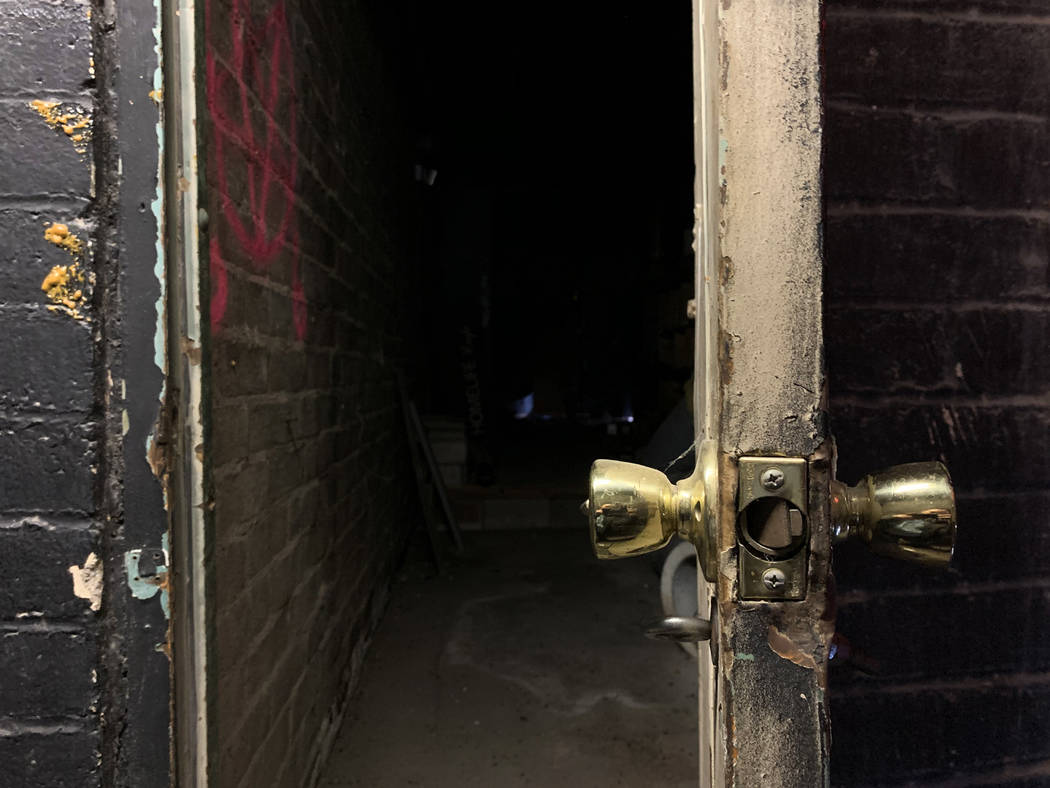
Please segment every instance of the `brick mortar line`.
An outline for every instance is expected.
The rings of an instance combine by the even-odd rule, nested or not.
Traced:
[[[924,397],[911,393],[904,395],[863,396],[847,394],[839,395],[833,392],[831,398],[833,412],[838,404],[843,404],[875,410],[893,406],[910,405],[926,407],[933,406],[960,408],[971,408],[977,410],[1008,409],[1020,411],[1040,411],[1050,415],[1050,400],[1040,395],[984,395],[950,396],[941,391],[936,391],[932,397]]]
[[[899,7],[895,8],[880,7],[876,8],[856,6],[852,7],[829,6],[825,13],[828,18],[836,17],[846,19],[889,19],[896,20],[909,19],[929,22],[947,27],[943,22],[947,21],[971,24],[984,24],[992,26],[1050,26],[1050,15],[987,13],[979,10],[963,12],[945,10],[932,12],[916,11]]]
[[[43,425],[69,428],[90,427],[96,432],[101,425],[101,420],[96,416],[85,415],[76,413],[18,414],[0,411],[0,428],[10,427],[17,432]],[[69,433],[64,432],[60,429],[53,429],[50,434],[61,437],[67,437]],[[93,435],[83,436],[88,443],[96,442],[96,437]],[[74,436],[79,440],[81,436]]]
[[[59,620],[51,620],[47,617],[28,619],[0,619],[0,632],[13,635],[24,634],[33,634],[85,636],[92,634],[97,621],[95,616],[88,617],[84,615],[81,623],[73,623],[70,617],[57,617]]]
[[[342,267],[333,262],[332,264],[326,264],[325,259],[313,255],[305,250],[299,249],[303,259],[309,261],[331,275],[338,281],[351,289],[356,289],[355,283],[341,275]],[[355,250],[357,253],[352,264],[359,264],[364,257],[375,257],[389,269],[394,267],[390,250],[379,250],[366,255],[361,255],[359,250]],[[371,265],[362,264],[361,267],[365,272],[374,277],[379,281],[386,281],[383,272],[375,271]],[[331,232],[332,237],[339,237],[339,233]],[[348,251],[348,255],[352,253]]]
[[[91,92],[82,93],[60,90],[45,90],[23,94],[0,94],[0,108],[5,108],[25,106],[26,111],[35,115],[36,111],[28,105],[30,100],[44,99],[56,100],[63,104],[77,104],[86,109],[90,109],[93,105],[93,97]],[[85,152],[84,157],[89,159],[89,154]]]
[[[231,460],[215,468],[216,498],[221,497],[221,492],[218,488],[219,483],[247,472],[250,468],[268,465],[270,460],[275,459],[271,455],[278,453],[281,448],[295,448],[296,444],[316,443],[321,436],[326,436],[340,429],[339,427],[331,427],[313,435],[287,441],[281,444],[255,450],[235,460]],[[372,439],[357,441],[352,450],[334,461],[332,466],[366,455],[362,450],[381,444],[384,432]],[[299,455],[300,451],[279,452],[285,456]]]
[[[294,404],[312,399],[319,399],[334,398],[331,388],[311,388],[285,392],[277,391],[271,391],[241,395],[234,397],[224,397],[216,410],[222,410],[226,408],[242,408],[254,406]]]
[[[940,216],[983,219],[1028,219],[1050,224],[1050,209],[1004,208],[979,208],[960,206],[895,202],[885,203],[827,198],[826,212],[829,218],[872,217],[897,218],[903,216]]]
[[[53,313],[48,308],[48,303],[41,301],[28,301],[12,302],[0,299],[0,312],[16,315],[20,314],[34,318],[41,317],[57,321],[52,317]],[[92,327],[76,323],[74,329],[89,335],[92,335]]]
[[[825,108],[833,110],[844,110],[856,114],[892,116],[902,116],[921,119],[930,118],[961,123],[976,123],[994,120],[1005,120],[1044,124],[1050,123],[1050,116],[1040,114],[972,107],[957,107],[923,104],[912,106],[875,105],[850,99],[838,99],[830,98],[825,100]]]
[[[18,204],[29,201],[53,203],[57,205],[68,203],[80,203],[84,209],[90,210],[90,204],[93,200],[90,195],[77,191],[65,191],[61,192],[45,193],[0,192],[0,208]]]
[[[293,391],[288,391],[286,400],[281,399],[284,395],[281,389],[268,388],[264,391],[236,394],[223,394],[218,399],[219,408],[233,407],[245,405],[294,404],[300,400],[313,397],[319,400],[330,399],[347,405],[354,404],[361,396],[361,390],[364,383],[378,383],[382,381],[372,378],[365,381],[357,381],[343,386],[324,389],[313,388]]]
[[[237,342],[252,348],[260,348],[270,350],[294,350],[298,352],[315,348],[331,352],[339,346],[317,346],[310,342],[306,342],[263,334],[254,328],[247,328],[242,325],[231,325],[222,327],[221,333],[214,344],[220,349],[225,345]],[[344,355],[351,356],[360,355],[360,351],[346,351]],[[216,358],[214,351],[211,357]]]
[[[954,777],[936,782],[924,782],[925,788],[968,788],[972,786],[978,786],[1001,785],[1004,779],[1013,779],[1044,776],[1050,776],[1050,759],[1026,763],[1016,763],[1006,764],[993,770],[986,770],[979,774],[969,773],[960,774]]]
[[[991,595],[1002,592],[1021,591],[1041,592],[1044,596],[1050,589],[1050,577],[1036,577],[1008,581],[968,582],[964,581],[948,587],[936,588],[927,587],[908,589],[882,589],[871,591],[853,591],[837,594],[836,605],[841,609],[857,605],[864,605],[873,601],[894,600],[900,601],[918,597],[937,596],[941,597]]]
[[[82,532],[98,526],[98,520],[88,515],[81,516],[29,514],[21,516],[0,512],[0,531],[21,529],[26,527],[53,532],[63,533]]]
[[[224,258],[226,274],[229,278],[243,282],[248,282],[259,285],[275,294],[285,296],[290,302],[294,296],[292,287],[275,279],[269,275],[268,269],[262,273],[248,266],[241,265],[233,260]],[[287,244],[282,244],[288,252],[296,248]]]
[[[72,196],[65,194],[19,193],[21,194],[0,194],[0,211],[17,211],[27,213],[63,213],[67,215],[75,210],[82,214],[86,213],[91,207],[91,198],[86,196]]]
[[[378,282],[383,283],[385,279],[363,259],[369,255],[361,255],[359,249],[353,247],[344,239],[343,234],[332,231],[328,223],[322,222],[312,207],[311,203],[296,193],[294,197],[294,204],[308,214],[312,221],[325,232],[348,257],[356,260],[358,265],[369,274]],[[281,246],[284,253],[297,252],[303,254],[301,237],[298,245],[294,244],[289,240],[282,241]],[[325,268],[326,272],[339,279],[335,265]],[[247,272],[252,269],[239,266],[231,260],[226,262],[228,267],[237,267]],[[233,203],[238,208],[248,208],[244,203]],[[385,253],[379,257],[389,257]],[[349,288],[350,282],[344,282]],[[354,220],[355,227],[358,223]],[[366,241],[371,241],[366,236]],[[308,255],[312,259],[318,259]]]
[[[96,412],[95,408],[65,408],[61,409],[29,408],[20,408],[16,406],[0,406],[0,420],[16,420],[20,417],[34,419],[39,418],[45,420],[62,416],[67,416],[84,419]]]
[[[250,515],[241,514],[228,520],[226,524],[226,528],[236,530],[227,537],[220,537],[218,544],[225,544],[230,541],[246,539],[250,541],[256,541],[259,536],[251,537],[250,532],[259,519],[285,519],[283,505],[288,498],[300,495],[308,486],[308,481],[290,489],[284,494],[271,498],[263,498],[258,506]],[[217,503],[222,507],[221,496],[217,496]],[[248,580],[249,585],[254,581]]]
[[[1015,297],[998,301],[976,300],[929,301],[922,300],[906,301],[865,300],[853,298],[832,298],[828,308],[828,313],[843,311],[878,311],[894,313],[904,311],[915,311],[943,313],[985,311],[992,312],[1038,312],[1050,314],[1050,291],[1044,296],[1033,296],[1031,300],[1020,300]]]
[[[229,480],[233,475],[239,476],[245,473],[251,468],[268,465],[268,460],[275,459],[267,456],[274,454],[274,450],[258,450],[246,456],[223,465],[223,475],[216,475],[216,482]],[[358,442],[350,452],[339,457],[331,463],[328,471],[320,477],[311,477],[317,479],[328,479],[335,474],[335,468],[346,462],[362,457],[365,453],[360,450],[362,442]],[[364,444],[366,448],[375,444],[378,441],[369,441]],[[221,499],[221,490],[217,495]],[[293,453],[285,452],[286,456]],[[294,490],[303,485],[298,485]]]
[[[231,261],[227,261],[227,274],[233,274],[233,278],[243,282],[249,282],[260,286],[274,294],[284,296],[290,301],[293,300],[293,293],[289,286],[266,275],[257,273],[250,268]],[[360,285],[354,285],[350,281],[331,276],[342,286],[349,292],[356,295],[355,291],[359,289]],[[330,309],[330,313],[342,316],[350,317],[350,313],[346,310],[338,310]],[[230,329],[224,328],[222,332],[226,333]],[[332,275],[328,271],[324,271],[325,275]],[[306,303],[310,303],[309,295]]]
[[[918,695],[992,690],[997,689],[1022,689],[1030,687],[1050,687],[1050,673],[1013,672],[973,677],[964,677],[941,679],[929,679],[901,682],[890,679],[870,685],[842,686],[834,690],[834,698],[855,698],[876,695]]]
[[[25,510],[13,508],[11,509],[0,509],[0,517],[6,518],[25,517],[38,517],[44,519],[54,517],[90,519],[94,518],[96,514],[90,511],[74,509],[40,510]]]
[[[36,0],[36,2],[43,4],[65,9],[69,6],[68,0]],[[9,5],[13,6],[19,9],[23,9],[26,5],[24,0],[0,0],[0,6]]]
[[[44,722],[36,720],[22,722],[15,718],[0,718],[0,739],[7,738],[18,738],[29,735],[48,736],[93,732],[97,727],[97,722],[93,719],[69,716],[63,718],[58,722]]]
[[[1005,393],[1003,389],[989,389],[984,393],[970,394],[972,387],[950,373],[936,383],[922,384],[907,380],[899,380],[887,385],[844,385],[836,389],[836,399],[852,399],[861,400],[869,396],[876,396],[888,401],[895,398],[924,398],[930,404],[959,396],[962,392],[970,396],[993,398],[1007,396],[1015,397],[1022,396],[1042,398],[1050,411],[1050,392],[1031,388],[1028,393],[1023,395]],[[835,375],[833,363],[830,374]]]

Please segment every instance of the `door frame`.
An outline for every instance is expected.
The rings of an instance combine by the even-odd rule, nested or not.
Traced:
[[[697,446],[717,444],[718,488],[716,506],[717,615],[713,634],[717,666],[712,666],[701,649],[700,682],[701,780],[713,785],[748,786],[767,784],[803,788],[829,784],[830,722],[826,704],[827,662],[834,623],[828,598],[830,543],[828,487],[834,461],[826,426],[823,332],[821,20],[821,0],[769,3],[764,0],[694,0],[694,119],[696,163],[696,361],[695,402]],[[737,520],[738,461],[743,455],[805,458],[808,470],[808,558],[805,599],[798,601],[741,601]],[[700,610],[708,609],[711,589],[700,576]]]
[[[172,635],[172,770],[179,788],[202,788],[209,784],[210,661],[213,624],[211,551],[213,520],[211,513],[205,444],[207,408],[206,377],[208,358],[204,333],[207,322],[201,310],[208,301],[201,289],[208,286],[200,237],[208,222],[199,201],[203,183],[199,168],[198,79],[204,73],[198,43],[202,12],[193,0],[163,0],[160,19],[163,70],[164,242],[168,262],[165,304],[168,376],[167,399],[171,438],[167,492],[171,554]]]

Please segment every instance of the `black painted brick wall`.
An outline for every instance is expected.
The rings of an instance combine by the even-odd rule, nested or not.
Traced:
[[[849,545],[837,550],[834,564],[839,594],[838,628],[854,649],[853,662],[832,669],[832,783],[844,786],[923,784],[1034,786],[1050,781],[1050,318],[1050,8],[1034,0],[827,0],[826,9],[827,344],[833,428],[840,448],[839,477],[852,482],[867,471],[896,462],[940,458],[948,464],[957,487],[960,530],[954,570],[942,576],[883,561]]]
[[[100,550],[96,533],[95,476],[100,458],[95,404],[92,323],[48,310],[41,283],[52,266],[71,264],[69,253],[45,240],[44,229],[53,222],[66,224],[87,244],[91,238],[91,149],[81,155],[63,131],[49,127],[29,103],[34,100],[74,103],[91,110],[95,103],[91,83],[92,32],[87,5],[76,2],[3,2],[0,9],[0,545],[0,786],[86,786],[99,783],[98,654],[99,614],[91,610],[89,600],[75,596],[69,570]],[[85,273],[93,268],[90,247],[80,261]],[[90,305],[80,311],[91,318]]]

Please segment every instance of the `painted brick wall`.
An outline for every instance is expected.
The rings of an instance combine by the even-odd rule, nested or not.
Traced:
[[[839,477],[852,482],[870,469],[915,459],[940,458],[950,466],[958,494],[960,531],[954,571],[944,576],[929,576],[844,546],[835,555],[840,631],[851,640],[854,662],[832,672],[833,782],[837,785],[1043,785],[1050,781],[1050,432],[1050,84],[1050,17],[1045,3],[1028,0],[829,0],[826,7],[827,342],[833,425],[840,451]]]
[[[149,206],[157,191],[156,104],[150,98],[156,60],[153,3],[129,0],[120,7],[80,0],[0,1],[0,573],[0,784],[14,786],[167,785],[168,659],[164,652],[166,622],[158,600],[134,600],[129,591],[123,555],[136,547],[159,547],[166,527],[160,485],[147,464],[147,436],[155,429],[163,379],[154,359],[155,309],[160,287],[155,270],[157,222]],[[119,48],[122,70],[112,67]]]
[[[207,0],[206,22],[207,197],[211,300],[210,451],[215,493],[215,688],[213,726],[218,786],[303,785],[316,771],[343,709],[411,520],[413,486],[395,377],[406,354],[406,300],[412,288],[405,255],[412,218],[412,157],[397,105],[398,84],[375,15],[366,2]]]
[[[91,117],[95,100],[88,84],[92,43],[90,23],[84,6],[69,4],[48,13],[38,6],[4,3],[0,5],[0,129],[0,440],[0,565],[4,580],[0,598],[0,758],[8,784],[97,785],[96,759],[101,748],[97,710],[100,690],[93,679],[101,621],[92,601],[75,597],[67,567],[84,565],[90,555],[93,572],[100,572],[96,503],[90,469],[99,463],[90,310],[78,305],[79,320],[67,310],[54,310],[40,285],[53,267],[76,267],[83,274],[93,269],[88,220],[91,204],[90,147],[75,145],[62,129],[48,126],[47,114],[56,120],[72,111]],[[55,222],[63,224],[82,242],[78,254],[45,240],[45,230]],[[101,585],[91,587],[101,603]]]
[[[86,84],[92,48],[90,21],[83,5],[64,5],[47,14],[39,7],[4,2],[0,6],[0,130],[0,408],[0,570],[4,579],[0,593],[0,758],[9,784],[87,785],[97,780],[96,759],[100,746],[97,714],[99,691],[93,679],[100,626],[91,601],[75,597],[68,567],[84,565],[88,557],[98,572],[97,514],[90,468],[99,461],[90,316],[87,307],[78,308],[80,320],[64,310],[51,311],[41,284],[52,268],[76,265],[82,273],[93,269],[87,221],[91,203],[90,148],[80,154],[62,129],[48,126],[47,113],[57,120],[75,108],[88,117],[94,112],[94,96]],[[44,239],[47,228],[55,222],[66,225],[83,244],[78,254]]]

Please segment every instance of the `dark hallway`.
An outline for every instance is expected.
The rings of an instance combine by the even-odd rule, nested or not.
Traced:
[[[486,3],[357,2],[332,10],[320,5],[212,1],[207,15],[211,290],[212,471],[215,489],[215,767],[221,785],[291,784],[318,774],[345,709],[360,720],[358,701],[345,694],[364,681],[360,699],[383,697],[364,721],[373,772],[341,772],[359,785],[394,785],[450,749],[463,719],[431,716],[423,732],[396,710],[468,686],[518,716],[479,720],[491,746],[518,735],[525,715],[532,733],[521,751],[491,754],[511,772],[585,743],[610,712],[624,739],[640,739],[655,722],[653,687],[677,709],[665,745],[652,751],[632,745],[637,775],[656,768],[681,781],[695,763],[695,667],[679,649],[643,639],[644,623],[660,614],[658,564],[638,567],[612,587],[588,550],[586,523],[578,511],[595,456],[637,457],[668,413],[682,411],[691,377],[693,327],[685,312],[692,290],[692,113],[690,5],[682,2],[646,7],[624,2],[601,10],[547,2],[515,15]],[[424,535],[403,423],[399,378],[426,424],[466,542],[465,558],[444,556],[446,575],[395,584],[389,614],[386,595],[411,534]],[[470,644],[492,639],[491,675],[478,678],[456,663],[452,629],[476,600],[513,594],[522,583],[539,594],[500,631],[470,633]],[[668,463],[693,440],[687,416],[663,443],[650,461]],[[543,690],[530,700],[495,667],[517,653],[503,673],[550,671],[532,682]],[[613,661],[596,672],[580,661],[581,631],[603,643],[591,659]],[[570,759],[556,774],[583,785],[595,763]],[[666,680],[646,679],[632,667],[654,660],[671,671]],[[452,786],[464,763],[429,766]],[[686,752],[676,764],[663,763],[671,741]],[[420,746],[411,757],[403,745],[407,734]],[[417,628],[431,635],[420,654]],[[614,759],[607,774],[628,768]]]

